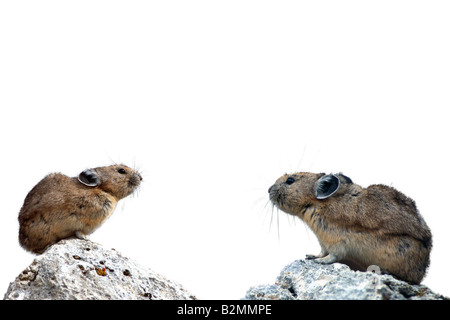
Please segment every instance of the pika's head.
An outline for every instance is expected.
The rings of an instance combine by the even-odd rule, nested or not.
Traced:
[[[131,194],[140,184],[142,180],[142,176],[136,171],[125,165],[113,165],[109,166],[101,167],[86,170],[80,173],[77,180],[84,185],[93,188],[98,188],[112,195],[118,200],[122,199]]]
[[[342,174],[328,174],[320,173],[318,174],[306,172],[301,172],[292,174],[286,174],[280,177],[268,190],[270,199],[275,206],[287,213],[301,217],[307,209],[331,201],[336,200],[348,191],[348,186],[353,184],[352,180]]]

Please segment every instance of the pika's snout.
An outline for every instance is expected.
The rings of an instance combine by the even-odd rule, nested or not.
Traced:
[[[282,185],[278,184],[275,184],[270,187],[268,191],[270,200],[273,204],[274,205],[281,209],[286,209],[288,208],[284,208],[285,204],[286,201],[284,192],[282,190]]]
[[[138,173],[137,172],[132,175],[131,176],[129,180],[129,184],[131,187],[135,187],[139,186],[142,180],[143,180],[142,176]]]
[[[275,185],[275,184],[271,186],[268,190],[269,195],[269,199],[273,202],[276,202],[276,199],[278,191],[279,188]]]

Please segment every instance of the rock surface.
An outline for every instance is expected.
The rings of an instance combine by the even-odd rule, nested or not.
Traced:
[[[145,299],[164,300],[168,299],[187,300],[196,298],[179,284],[169,280],[163,276],[123,256],[114,249],[110,250],[105,249],[100,245],[91,241],[75,239],[63,240],[52,246],[41,255],[37,256],[29,267],[24,270],[9,286],[4,299],[20,300],[43,299],[110,299],[114,300],[121,299],[130,299],[134,300]]]
[[[285,267],[281,272],[274,285],[262,285],[250,288],[247,292],[244,299],[251,300],[361,300],[404,300],[408,299],[417,300],[424,299],[422,300],[449,299],[441,295],[433,292],[427,287],[423,285],[412,285],[396,279],[389,275],[381,275],[375,272],[365,272],[353,271],[347,266],[342,264],[336,263],[329,265],[322,265],[310,260],[297,260]]]

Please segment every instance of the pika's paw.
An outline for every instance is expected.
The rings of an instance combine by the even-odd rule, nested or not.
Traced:
[[[76,231],[75,236],[79,239],[85,240],[89,240],[88,236],[83,233],[80,231]]]
[[[323,249],[319,255],[317,255],[307,254],[305,258],[308,260],[314,260],[320,258],[322,258],[328,255],[329,255],[328,251],[324,250]]]
[[[332,254],[328,254],[327,256],[320,258],[314,259],[313,261],[320,264],[331,264],[337,261],[337,256],[336,256]]]

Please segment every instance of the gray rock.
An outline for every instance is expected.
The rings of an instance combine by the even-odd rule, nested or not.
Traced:
[[[20,300],[47,299],[129,299],[136,300],[143,299],[166,300],[171,299],[184,300],[197,299],[179,284],[167,279],[163,276],[123,256],[115,250],[106,250],[100,245],[91,241],[75,239],[68,239],[56,243],[41,255],[37,256],[29,267],[24,270],[9,286],[3,299]]]
[[[251,300],[369,300],[404,300],[408,299],[421,300],[449,299],[441,295],[433,292],[427,287],[423,285],[412,285],[394,278],[389,275],[382,275],[375,272],[366,272],[354,271],[344,264],[335,263],[330,265],[322,265],[310,260],[297,260],[285,267],[281,272],[274,285],[262,285],[250,288],[247,292],[244,299]]]

